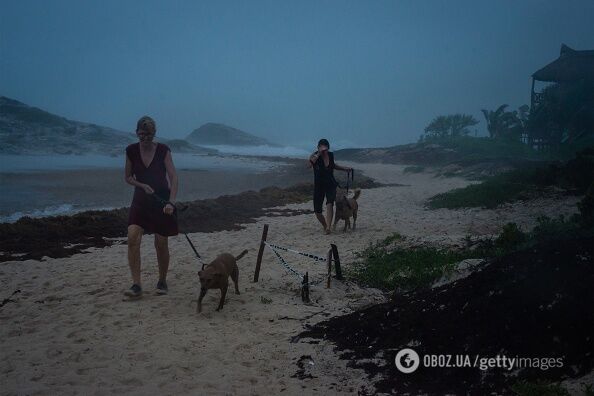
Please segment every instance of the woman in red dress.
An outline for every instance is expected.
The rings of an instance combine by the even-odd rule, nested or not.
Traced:
[[[137,297],[142,296],[140,246],[143,233],[154,233],[155,237],[154,241],[159,269],[159,279],[157,285],[157,294],[167,294],[168,289],[166,279],[169,263],[168,237],[178,235],[178,229],[174,203],[177,195],[178,181],[170,150],[166,145],[153,142],[156,131],[156,124],[152,118],[144,116],[137,123],[136,133],[139,139],[139,143],[129,145],[126,149],[125,181],[135,187],[132,203],[130,207],[128,225],[128,259],[133,281],[132,287],[124,293],[128,297]]]

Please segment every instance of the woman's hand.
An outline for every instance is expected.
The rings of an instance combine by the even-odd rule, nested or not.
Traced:
[[[148,184],[144,184],[142,187],[146,194],[150,194],[149,195],[154,193],[154,191]]]
[[[171,215],[173,213],[174,209],[173,205],[169,203],[163,207],[163,212],[168,215]]]

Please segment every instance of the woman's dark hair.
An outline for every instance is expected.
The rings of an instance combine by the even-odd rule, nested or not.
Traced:
[[[318,147],[322,145],[324,145],[328,147],[329,149],[330,147],[330,145],[327,139],[320,139],[318,143]]]
[[[143,116],[138,120],[137,125],[136,132],[141,131],[145,131],[154,134],[156,133],[156,124],[155,122],[151,117],[147,116]]]

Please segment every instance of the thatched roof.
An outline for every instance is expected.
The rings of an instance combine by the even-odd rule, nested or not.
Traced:
[[[531,76],[536,80],[550,82],[566,82],[582,80],[582,79],[594,81],[594,50],[586,50],[580,51],[574,50],[562,43],[559,58],[537,71]]]

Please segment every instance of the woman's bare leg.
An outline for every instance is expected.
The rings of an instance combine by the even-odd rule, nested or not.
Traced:
[[[155,238],[154,242],[156,250],[159,269],[159,280],[166,281],[170,258],[168,247],[168,237],[160,235],[155,233]]]
[[[316,217],[318,220],[322,225],[325,231],[327,228],[327,224],[324,215],[321,213],[315,213]]]
[[[328,203],[326,206],[326,222],[328,225],[327,229],[326,227],[327,233],[330,233],[331,229],[330,225],[332,224],[334,211],[333,204],[334,203]]]
[[[133,282],[134,284],[141,285],[141,266],[140,249],[141,241],[143,233],[143,228],[137,225],[130,225],[128,228],[128,237],[127,241],[128,249],[128,261],[132,276]]]

